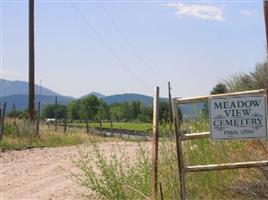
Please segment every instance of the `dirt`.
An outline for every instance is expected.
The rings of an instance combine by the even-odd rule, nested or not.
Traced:
[[[78,149],[75,145],[70,147],[47,148],[37,149],[32,149],[20,151],[14,151],[2,152],[0,156],[0,173],[1,177],[0,192],[0,200],[49,200],[53,199],[60,200],[72,200],[85,199],[85,195],[88,191],[73,181],[69,176],[71,171],[74,172],[78,172],[78,169],[74,166],[73,161],[78,158]],[[100,144],[100,148],[108,154],[115,150],[115,144],[117,144],[125,149],[129,154],[129,156],[135,156],[135,153],[138,147],[138,143],[124,142],[106,142]],[[90,151],[91,147],[83,145],[79,147],[82,150]]]

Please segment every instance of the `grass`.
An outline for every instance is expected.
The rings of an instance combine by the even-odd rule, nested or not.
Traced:
[[[8,136],[4,137],[2,141],[0,141],[0,149],[3,150],[14,150],[12,149],[18,150],[30,148],[45,147],[51,147],[64,146],[81,144],[85,142],[85,140],[89,140],[85,134],[70,134],[54,133],[52,134],[43,134],[39,137],[35,136],[29,137],[14,137]]]
[[[93,150],[89,152],[84,152],[80,151],[80,155],[79,160],[74,163],[80,169],[82,173],[76,174],[72,174],[72,178],[76,181],[89,189],[91,194],[94,190],[94,197],[100,199],[118,199],[122,200],[127,199],[149,199],[148,193],[150,193],[150,167],[151,165],[148,152],[140,145],[139,151],[137,152],[138,156],[137,162],[133,161],[128,155],[126,151],[119,146],[117,146],[117,151],[111,153],[108,160],[103,153],[97,143],[93,142],[92,143]],[[92,195],[87,198],[91,199]]]
[[[115,122],[117,123],[113,123],[113,128],[116,129],[121,129],[139,131],[144,132],[150,134],[152,130],[152,124],[150,123],[142,123],[134,122],[136,123],[129,122],[121,123]],[[68,123],[68,126],[72,126],[84,128],[86,127],[86,123]],[[100,123],[95,123],[89,123],[89,126],[92,128],[98,128],[100,127]],[[160,125],[160,127],[159,127],[162,132],[168,130],[169,130],[169,125],[165,126],[164,125]],[[111,128],[111,124],[110,123],[104,122],[103,124],[102,122],[102,127],[105,128]]]
[[[87,152],[80,152],[80,156],[75,166],[80,169],[80,174],[74,174],[73,177],[82,185],[90,191],[94,191],[99,199],[120,199],[124,200],[133,199],[148,199],[151,195],[150,175],[151,164],[150,151],[145,146],[150,144],[142,143],[138,151],[136,159],[127,157],[128,152],[125,150],[120,150],[121,153],[112,152],[110,157],[105,157],[98,145],[92,143],[93,147],[93,151]],[[266,190],[267,194],[268,177],[266,180],[263,174],[268,172],[263,172],[258,169],[242,169],[238,170],[228,170],[213,172],[190,173],[186,174],[186,183],[187,199],[192,200],[226,200],[262,199],[261,198]],[[263,159],[267,158],[267,154],[264,149],[261,141],[257,140],[251,141],[213,141],[205,139],[183,142],[184,160],[187,165],[208,164],[245,161]],[[159,150],[159,169],[158,176],[163,188],[164,199],[179,199],[179,183],[176,154],[175,142],[169,140],[161,139]],[[207,120],[201,116],[199,121],[183,124],[183,129],[195,132],[208,131],[208,125]],[[258,190],[253,188],[257,186]]]
[[[13,120],[8,119],[5,125],[5,131],[3,139],[0,142],[0,150],[18,150],[30,148],[47,147],[54,147],[76,145],[86,143],[88,143],[91,138],[97,141],[117,140],[118,139],[101,137],[94,135],[86,135],[85,131],[81,131],[81,129],[74,129],[63,134],[63,130],[59,128],[58,132],[55,132],[54,127],[50,128],[44,125],[40,126],[40,134],[36,136],[36,125],[29,122],[30,121],[17,120],[15,124]]]

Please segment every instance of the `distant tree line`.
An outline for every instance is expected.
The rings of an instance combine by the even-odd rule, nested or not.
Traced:
[[[49,104],[42,108],[42,118],[55,118],[55,113],[58,119],[64,119],[66,118],[72,120],[87,120],[91,121],[110,120],[117,122],[131,122],[135,121],[140,122],[152,122],[152,106],[146,106],[141,102],[137,101],[120,103],[116,103],[109,105],[105,103],[102,99],[98,99],[96,96],[92,95],[93,96],[88,96],[81,99],[71,101],[68,105],[61,105]],[[160,120],[163,125],[169,121],[169,108],[167,102],[160,102]]]

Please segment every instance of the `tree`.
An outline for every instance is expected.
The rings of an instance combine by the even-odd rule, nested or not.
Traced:
[[[121,120],[126,121],[131,121],[129,120],[133,119],[133,112],[131,108],[132,108],[131,104],[128,102],[124,102],[121,107],[123,107],[119,110],[121,111],[120,115],[121,113]]]
[[[133,101],[131,104],[132,108],[132,115],[133,119],[137,119],[138,116],[141,112],[141,102],[137,101]]]
[[[227,93],[228,91],[226,85],[223,83],[218,83],[212,90],[210,93],[211,95],[220,94]]]
[[[96,96],[92,95],[90,96],[88,96],[82,99],[81,100],[80,118],[81,119],[94,119],[100,107],[100,102],[98,98]]]
[[[102,120],[109,120],[111,119],[110,114],[110,110],[108,105],[101,99],[100,101],[100,105],[97,113],[95,117],[95,120],[99,121]]]
[[[254,71],[249,73],[241,73],[237,75],[234,75],[230,78],[225,81],[228,91],[232,92],[236,92],[248,90],[261,89],[268,88],[268,63],[266,62],[262,62],[264,63],[260,63],[256,64]]]
[[[141,111],[137,118],[138,121],[143,122],[152,122],[152,118],[153,112],[152,108],[147,106],[147,107],[143,105],[141,107]]]
[[[166,125],[167,122],[168,124],[170,116],[169,113],[169,106],[168,102],[160,102],[159,107],[159,120],[161,124]]]
[[[80,109],[80,100],[76,100],[78,101],[71,101],[68,105],[68,118],[73,119],[71,120],[80,119],[79,113]]]
[[[22,115],[25,114],[25,111],[12,111],[8,113],[7,116],[7,117],[14,118],[21,118]]]
[[[50,104],[46,105],[46,106],[42,108],[42,112],[41,113],[43,114],[41,114],[43,118],[55,118],[55,105],[53,104]]]
[[[61,105],[49,104],[44,107],[43,106],[42,113],[42,117],[45,118],[55,118],[55,113],[57,113],[57,118],[59,119],[63,119],[67,117],[67,106],[65,105]]]
[[[117,103],[115,103],[109,106],[110,118],[110,119],[114,121],[121,121],[121,120],[120,116],[121,118],[120,112],[121,114],[121,104]]]

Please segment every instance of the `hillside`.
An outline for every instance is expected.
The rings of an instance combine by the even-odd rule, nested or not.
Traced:
[[[7,104],[7,112],[11,111],[13,103],[16,105],[16,109],[19,110],[23,110],[27,109],[28,103],[28,96],[26,95],[10,95],[12,96],[1,97],[0,100],[1,103],[6,102]],[[55,102],[55,96],[36,95],[36,101],[35,99],[36,108],[39,101],[41,102],[41,106],[44,106],[48,104],[54,104]],[[58,104],[62,104],[67,105],[70,101],[74,99],[75,98],[63,96],[57,96],[57,98]]]
[[[24,81],[17,81],[19,80],[13,81],[2,79],[0,79],[1,84],[2,88],[2,94],[3,96],[20,95],[28,95],[28,82]],[[61,95],[51,90],[41,86],[35,84],[35,93],[39,95],[41,90],[41,95],[52,96],[57,96]]]
[[[144,105],[148,106],[152,105],[153,98],[149,96],[138,94],[133,94],[129,93],[131,94],[119,94],[115,95],[107,96],[103,98],[104,102],[106,102],[108,104],[119,103],[128,102],[139,101],[143,103]]]
[[[93,92],[90,93],[86,95],[81,96],[80,99],[85,97],[93,95],[100,99],[103,98],[107,97],[106,96],[98,92],[93,91]]]
[[[3,89],[3,94],[2,92],[3,97],[0,97],[0,103],[7,102],[7,112],[11,110],[14,102],[17,110],[23,110],[27,109],[28,105],[28,83],[24,81],[11,81],[2,79]],[[87,96],[94,95],[99,98],[103,99],[103,101],[109,105],[115,103],[120,103],[138,101],[142,103],[147,106],[152,106],[153,98],[150,96],[139,94],[130,93],[110,95],[111,96],[106,96],[95,91],[81,97],[79,98],[83,98]],[[66,96],[62,96],[58,93],[50,89],[36,85],[35,84],[36,98],[36,106],[39,100],[42,106],[49,104],[55,104],[55,95],[58,99],[58,104],[62,104],[67,105],[71,100],[75,100],[76,98]],[[203,104],[189,105],[182,105],[181,108],[185,118],[192,118],[197,116],[198,112],[203,108]],[[161,98],[161,101],[167,101],[167,98]],[[41,88],[42,95],[39,96]]]

